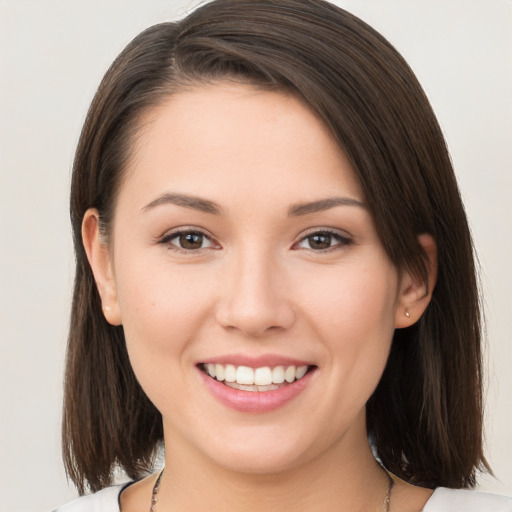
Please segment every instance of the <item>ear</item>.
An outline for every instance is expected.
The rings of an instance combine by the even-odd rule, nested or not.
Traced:
[[[423,248],[428,259],[426,267],[427,274],[425,282],[425,276],[414,274],[407,272],[402,275],[395,317],[395,327],[398,328],[408,327],[418,321],[426,309],[431,300],[433,291],[437,278],[437,246],[432,236],[428,234],[423,234],[418,236],[418,241]]]
[[[121,325],[121,319],[112,264],[109,250],[107,244],[102,238],[100,232],[99,212],[95,209],[91,208],[86,211],[82,223],[82,239],[89,263],[92,269],[97,288],[102,302],[103,313],[107,321],[113,325]]]

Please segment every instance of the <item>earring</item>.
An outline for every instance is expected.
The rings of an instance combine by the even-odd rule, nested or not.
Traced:
[[[112,311],[110,310],[112,309],[108,306],[103,306],[102,308],[105,313]]]
[[[405,310],[405,316],[408,318],[410,318],[410,314],[408,310]]]

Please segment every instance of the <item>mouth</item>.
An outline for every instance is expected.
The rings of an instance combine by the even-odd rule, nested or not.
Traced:
[[[253,368],[248,366],[229,364],[199,363],[198,368],[211,378],[227,387],[237,390],[263,393],[277,390],[291,385],[303,379],[307,375],[316,369],[316,365],[289,365],[265,366]]]

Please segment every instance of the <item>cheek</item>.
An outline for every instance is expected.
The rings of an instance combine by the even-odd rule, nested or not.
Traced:
[[[136,377],[146,394],[160,411],[169,413],[169,404],[172,403],[171,411],[189,398],[190,388],[183,384],[183,376],[190,372],[193,351],[196,343],[198,330],[203,326],[210,307],[206,277],[178,268],[171,270],[167,266],[155,264],[142,267],[132,264],[119,269],[118,282],[122,284],[118,292],[124,331],[129,358]]]
[[[304,290],[309,298],[303,313],[315,330],[314,336],[324,341],[325,363],[332,380],[331,398],[339,403],[339,411],[357,410],[364,405],[377,386],[387,361],[393,335],[398,281],[394,270],[370,265],[365,268],[357,267],[341,269],[339,279],[328,279],[322,280]],[[340,389],[352,390],[352,393],[340,393]]]
[[[398,280],[394,269],[384,266],[366,265],[368,266],[346,266],[336,271],[317,275],[315,280],[306,280],[301,292],[303,312],[320,328],[330,332],[332,337],[337,338],[342,342],[350,334],[350,339],[357,341],[363,345],[384,331],[388,333],[393,332],[397,294]]]
[[[135,258],[123,260],[123,266],[116,269],[116,277],[118,298],[128,351],[136,374],[147,371],[150,367],[156,368],[164,357],[168,364],[179,365],[189,349],[194,335],[211,308],[209,303],[211,294],[208,290],[210,285],[206,276],[197,271],[176,267],[172,268],[168,265],[157,262],[153,264],[146,262],[142,266]]]
[[[116,269],[116,285],[119,303],[121,310],[123,325],[128,326],[138,322],[142,325],[158,327],[164,321],[166,325],[166,331],[171,324],[177,326],[191,322],[200,312],[199,301],[207,299],[211,279],[207,279],[213,272],[206,272],[198,266],[192,268],[185,265],[172,265],[158,254],[159,258],[138,257],[135,253],[131,258],[119,258],[123,265]]]

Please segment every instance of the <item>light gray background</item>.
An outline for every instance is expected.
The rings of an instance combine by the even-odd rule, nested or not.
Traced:
[[[75,496],[72,486],[68,486],[60,459],[60,422],[63,362],[70,304],[73,260],[68,213],[68,190],[73,152],[89,102],[107,66],[130,39],[148,25],[182,16],[198,2],[188,0],[114,1],[56,1],[0,0],[0,234],[1,238],[0,283],[0,510],[7,512],[47,510]],[[508,0],[341,0],[337,3],[358,15],[382,32],[405,56],[422,82],[444,129],[467,208],[481,262],[488,321],[488,350],[487,447],[490,461],[499,480],[483,478],[481,488],[512,495],[512,342],[512,313],[510,293],[512,289],[512,176],[511,171],[512,101],[512,2]]]

